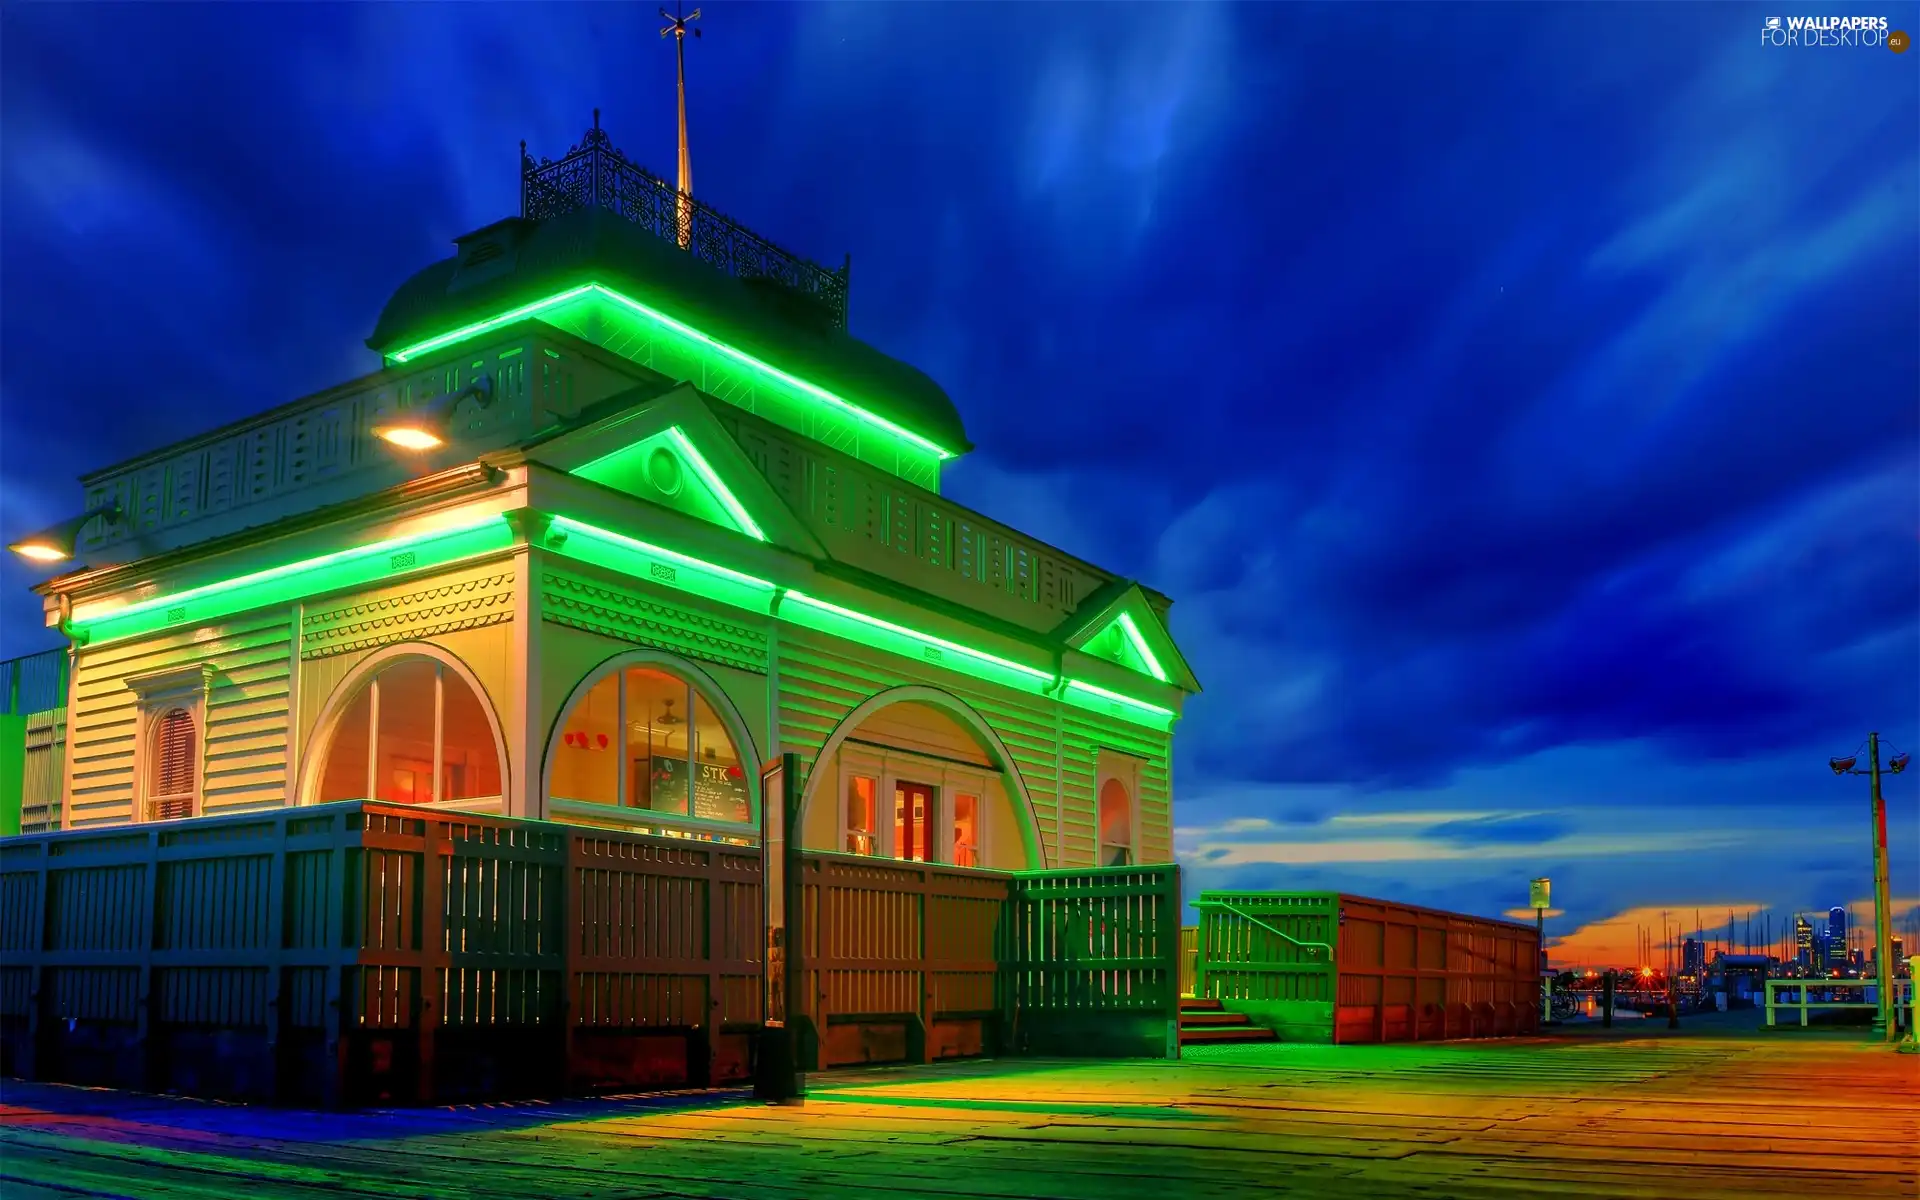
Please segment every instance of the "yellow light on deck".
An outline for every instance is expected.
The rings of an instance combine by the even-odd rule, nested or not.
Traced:
[[[435,448],[445,444],[445,439],[429,429],[407,424],[375,425],[374,430],[375,435],[397,447],[412,451],[421,451]]]
[[[92,508],[78,516],[38,531],[9,544],[8,549],[28,560],[44,563],[62,562],[72,559],[80,532],[88,523],[96,519],[108,521],[117,520],[121,512],[119,500],[113,499]]]
[[[33,561],[48,562],[65,561],[71,557],[71,552],[45,542],[29,539],[9,546],[16,553]]]
[[[493,380],[487,376],[479,376],[463,389],[395,413],[375,423],[370,431],[377,437],[400,449],[417,452],[439,448],[451,440],[451,418],[461,403],[470,397],[480,409],[489,406],[494,398]]]

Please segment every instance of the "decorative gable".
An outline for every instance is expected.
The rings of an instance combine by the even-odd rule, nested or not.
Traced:
[[[826,557],[818,542],[779,497],[691,386],[681,385],[664,390],[639,388],[609,400],[583,423],[527,447],[528,458],[594,483],[760,541],[775,543],[817,558]]]
[[[1169,682],[1169,674],[1153,653],[1130,614],[1123,612],[1114,617],[1104,628],[1079,648],[1088,654],[1108,659],[1128,668],[1149,675],[1162,682]]]
[[[1095,594],[1059,632],[1068,648],[1112,662],[1153,679],[1196,693],[1200,687],[1143,591],[1137,584],[1121,581]]]
[[[765,533],[742,502],[726,484],[681,427],[676,424],[571,470],[576,476],[737,531],[757,540],[767,540]]]

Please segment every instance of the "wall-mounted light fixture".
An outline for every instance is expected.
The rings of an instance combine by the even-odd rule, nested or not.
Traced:
[[[492,377],[481,375],[461,390],[388,415],[374,425],[371,431],[378,437],[399,448],[416,452],[439,448],[451,440],[451,420],[457,408],[470,398],[476,407],[484,409],[493,402],[495,392]]]
[[[97,519],[108,522],[118,519],[121,512],[120,501],[116,498],[102,503],[75,517],[46,528],[9,544],[8,549],[21,556],[36,562],[51,563],[70,560],[73,556],[79,535],[88,523]]]

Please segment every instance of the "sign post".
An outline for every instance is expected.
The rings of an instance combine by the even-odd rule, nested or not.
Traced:
[[[1544,914],[1550,906],[1550,879],[1543,877],[1530,880],[1530,906],[1536,911],[1536,926],[1538,941],[1538,966],[1541,982],[1541,1025],[1547,1024],[1551,1017],[1551,980],[1547,972],[1548,961],[1544,941]]]
[[[761,812],[762,884],[765,938],[763,949],[763,1022],[755,1062],[755,1097],[785,1106],[802,1104],[806,1085],[798,1064],[800,1027],[799,1011],[790,1012],[797,989],[800,906],[793,901],[799,885],[798,838],[789,836],[795,828],[796,757],[789,752],[762,767]]]

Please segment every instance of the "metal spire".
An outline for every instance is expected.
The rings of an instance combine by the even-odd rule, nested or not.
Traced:
[[[698,20],[702,12],[698,9],[682,16],[680,0],[676,0],[676,10],[671,14],[661,7],[660,14],[669,23],[661,31],[661,37],[673,36],[676,44],[678,119],[677,225],[678,243],[683,250],[690,246],[692,217],[692,177],[687,118],[684,45],[690,22]],[[701,37],[701,30],[695,27],[691,32],[695,38]]]

